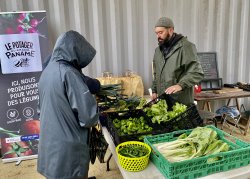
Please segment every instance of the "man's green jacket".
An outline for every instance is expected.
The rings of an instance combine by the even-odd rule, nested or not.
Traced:
[[[178,84],[182,87],[182,91],[170,95],[179,102],[186,104],[190,104],[194,102],[194,96],[193,98],[194,88],[193,90],[194,85],[199,83],[203,78],[204,74],[202,68],[198,59],[197,52],[196,48],[194,44],[188,41],[186,37],[181,38],[169,52],[165,59],[164,58],[163,54],[158,46],[155,51],[153,62],[153,78],[152,89],[153,93],[157,93],[159,95],[165,92],[168,87]]]

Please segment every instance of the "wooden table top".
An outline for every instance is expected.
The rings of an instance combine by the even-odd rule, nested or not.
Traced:
[[[250,97],[250,92],[248,91],[238,91],[238,90],[234,92],[233,89],[232,91],[223,93],[216,93],[216,91],[203,91],[200,93],[196,93],[194,97],[196,101],[209,101],[213,100],[224,99],[239,98]]]

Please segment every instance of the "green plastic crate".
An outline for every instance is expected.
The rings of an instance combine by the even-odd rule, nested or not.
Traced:
[[[217,132],[219,138],[231,146],[229,151],[202,157],[192,159],[179,162],[171,163],[163,157],[161,153],[152,145],[154,144],[164,142],[172,141],[176,139],[180,135],[183,133],[191,133],[192,129],[188,130],[182,130],[169,133],[151,136],[146,136],[143,141],[148,144],[152,149],[150,159],[154,164],[166,178],[171,179],[190,179],[209,175],[214,173],[226,171],[248,165],[250,164],[250,144],[234,137],[223,131],[213,126],[205,126],[211,128]],[[221,157],[221,159],[217,161],[212,163],[207,163],[208,159],[215,157]]]

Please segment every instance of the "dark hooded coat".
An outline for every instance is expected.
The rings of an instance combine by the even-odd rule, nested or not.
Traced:
[[[89,164],[90,159],[89,155],[88,138],[89,127],[95,125],[99,117],[97,111],[97,105],[95,100],[84,81],[81,73],[81,69],[87,66],[92,60],[95,55],[96,51],[86,40],[82,35],[74,31],[70,31],[63,34],[57,39],[50,62],[42,73],[39,82],[39,97],[40,119],[41,123],[40,130],[39,148],[38,157],[38,170],[40,173],[48,178],[62,178],[66,179],[75,178],[82,178],[88,174]]]

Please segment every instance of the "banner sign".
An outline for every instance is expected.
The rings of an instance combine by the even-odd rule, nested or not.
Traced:
[[[3,74],[20,73],[29,72],[42,71],[41,55],[40,52],[39,38],[37,33],[32,33],[34,34],[21,34],[5,35],[1,35],[0,38],[1,39],[0,44],[0,50],[1,62],[2,72]]]
[[[37,106],[39,97],[38,92],[38,82],[41,74],[43,61],[47,56],[49,52],[48,45],[48,31],[45,11],[32,12],[12,12],[0,13],[0,59],[1,63],[0,76],[0,101],[1,105],[0,112],[0,129],[1,147],[2,161],[5,162],[17,161],[25,159],[36,158],[38,151],[38,146],[40,127],[40,123],[37,111]]]

